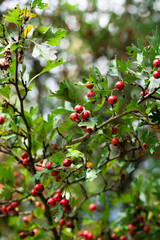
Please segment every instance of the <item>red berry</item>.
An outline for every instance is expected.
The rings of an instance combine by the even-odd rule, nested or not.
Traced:
[[[36,184],[34,188],[37,193],[42,193],[44,190],[44,186],[41,184]]]
[[[67,227],[70,228],[74,228],[73,222],[72,221],[68,221],[67,223]]]
[[[47,204],[50,206],[55,206],[56,202],[54,198],[50,198],[47,200]]]
[[[159,213],[158,218],[160,221],[160,215]]]
[[[153,62],[153,66],[156,68],[160,67],[160,59],[155,59]]]
[[[63,199],[60,201],[60,205],[63,207],[67,207],[69,205],[69,201],[67,199]]]
[[[96,95],[94,92],[94,90],[93,92],[92,90],[88,92],[87,95],[88,98],[93,97],[97,96]],[[92,103],[96,102],[94,101],[90,102]]]
[[[145,143],[143,143],[142,148],[145,150],[149,148],[149,146]]]
[[[30,215],[31,218],[36,218],[34,214],[32,212]]]
[[[116,234],[114,233],[111,234],[111,239],[116,239]]]
[[[118,129],[117,127],[112,127],[112,134],[116,134]]]
[[[36,208],[41,206],[41,203],[38,201],[36,201],[34,207]]]
[[[141,216],[138,217],[138,222],[140,223],[144,222],[144,218]]]
[[[134,225],[130,224],[127,226],[129,230],[133,230],[134,229]]]
[[[81,118],[86,119],[89,117],[89,112],[88,111],[84,111],[81,115]]]
[[[59,173],[58,171],[51,171],[51,175],[55,177],[57,177]]]
[[[156,70],[153,72],[153,77],[157,79],[160,78],[160,71]]]
[[[74,109],[76,113],[81,113],[83,111],[83,107],[80,105],[76,105]]]
[[[86,237],[88,236],[89,231],[85,230],[84,232],[83,230],[83,236]]]
[[[24,151],[21,155],[21,158],[24,159],[28,157],[28,154],[25,152]]]
[[[16,202],[12,202],[10,205],[11,209],[12,210],[17,207],[18,207],[18,202],[14,201]]]
[[[71,209],[70,205],[66,205],[68,206],[63,207],[63,211],[67,213],[71,211]]]
[[[83,232],[81,231],[80,230],[77,234],[78,238],[79,237],[83,236]]]
[[[112,138],[111,143],[114,147],[115,146],[118,145],[119,141],[118,138]]]
[[[36,233],[32,230],[29,231],[29,236],[34,236],[35,234]]]
[[[26,237],[26,236],[25,232],[23,232],[19,233],[20,240],[21,239],[27,238]]]
[[[39,194],[34,190],[36,189],[32,189],[31,192],[30,192],[33,197],[35,197]]]
[[[57,204],[59,202],[62,200],[62,195],[60,193],[56,193],[53,198]]]
[[[22,219],[25,223],[29,223],[29,217],[28,216],[24,216]]]
[[[145,97],[149,92],[147,90],[145,90],[144,95]],[[140,96],[143,96],[143,91],[141,91]]]
[[[103,240],[103,238],[99,238],[96,240]]]
[[[30,164],[30,160],[27,158],[23,159],[22,160],[23,164],[25,165],[29,165]]]
[[[118,99],[117,98],[117,97],[113,95],[108,98],[108,102],[111,104],[116,104]]]
[[[88,89],[92,89],[94,86],[94,84],[91,84],[89,81],[88,83],[87,81],[86,86]]]
[[[150,227],[151,226],[148,225],[144,226],[143,230],[146,234],[147,233],[150,231]]]
[[[49,170],[53,168],[51,167],[53,163],[54,162],[49,161],[51,162],[47,162],[46,164],[46,168]]]
[[[63,218],[59,220],[59,225],[63,226],[64,224],[65,226],[65,220]]]
[[[116,89],[119,90],[123,90],[124,88],[124,83],[122,81],[118,81],[115,85]]]
[[[4,118],[2,117],[0,117],[0,124],[3,124],[4,122]]]
[[[71,121],[77,121],[79,118],[77,113],[72,113],[70,116]]]
[[[38,230],[39,229],[33,229],[34,233],[37,234]]]
[[[9,213],[9,209],[4,205],[2,205],[1,209],[4,214],[8,214]]]
[[[69,167],[70,166],[72,162],[71,159],[66,158],[65,160],[64,158],[63,165],[65,167]]]
[[[96,210],[96,206],[97,208],[96,204],[92,203],[89,205],[89,210],[93,211]]]
[[[87,240],[93,240],[93,234],[89,232],[87,235]]]
[[[123,236],[120,236],[119,240],[126,240],[127,239],[126,236],[122,235]]]

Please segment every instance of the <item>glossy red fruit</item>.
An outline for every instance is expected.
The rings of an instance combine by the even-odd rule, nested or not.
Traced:
[[[145,97],[149,92],[147,90],[145,90],[144,95]],[[141,91],[140,96],[143,96],[143,91]]]
[[[4,118],[0,116],[0,124],[3,124],[4,122]]]
[[[22,219],[25,223],[29,223],[29,217],[28,216],[24,216]]]
[[[25,152],[24,151],[21,155],[21,158],[24,159],[28,157],[28,154]]]
[[[93,240],[93,234],[89,232],[87,236],[87,240]]]
[[[55,206],[56,204],[56,202],[54,198],[50,198],[47,200],[47,204],[50,206]]]
[[[1,209],[3,213],[7,215],[9,213],[9,209],[4,205],[2,205]]]
[[[74,109],[76,113],[81,114],[79,113],[83,112],[83,107],[80,105],[76,105]]]
[[[150,227],[151,226],[148,225],[144,226],[143,230],[146,234],[147,233],[150,231]]]
[[[26,236],[25,232],[23,232],[19,233],[20,240],[21,239],[27,238],[26,237]]]
[[[160,214],[158,214],[158,218],[160,221]]]
[[[72,113],[70,116],[71,121],[77,121],[79,118],[77,113]]]
[[[108,98],[108,102],[111,104],[116,104],[118,99],[117,98],[117,97],[113,95]]]
[[[143,143],[142,148],[145,150],[149,148],[149,146],[145,143]]]
[[[30,160],[27,158],[26,158],[22,159],[23,166],[24,165],[29,165],[30,164]]]
[[[115,146],[118,145],[119,141],[118,138],[112,138],[111,143],[114,147]]]
[[[14,201],[16,202],[12,202],[10,205],[11,210],[12,210],[17,207],[18,207],[18,202]]]
[[[87,95],[88,98],[93,97],[97,96],[96,95],[94,92],[94,90],[93,92],[92,90],[88,92]],[[90,102],[93,103],[97,101],[95,101]]]
[[[69,205],[69,201],[67,199],[63,199],[60,201],[60,205],[63,207],[67,207]]]
[[[31,218],[36,218],[34,214],[32,212],[30,215]]]
[[[96,210],[96,206],[97,208],[96,204],[92,203],[89,205],[89,210],[93,211]]]
[[[144,222],[144,218],[141,216],[138,217],[138,222],[140,223]]]
[[[130,230],[133,230],[134,229],[134,225],[132,224],[130,224],[126,227]]]
[[[116,234],[114,233],[111,234],[111,239],[116,239]]]
[[[59,202],[62,200],[62,195],[60,193],[56,193],[53,198],[57,204]]]
[[[117,133],[118,128],[116,127],[112,127],[112,133],[113,135]]]
[[[160,78],[160,71],[156,70],[153,72],[153,77],[157,79]]]
[[[118,81],[115,85],[116,89],[119,90],[123,90],[124,88],[124,83],[122,81]]]
[[[83,231],[79,231],[77,234],[78,238],[79,237],[83,236]]]
[[[90,231],[86,230],[84,231],[83,232],[83,236],[87,238],[87,236],[89,232]]]
[[[52,169],[53,162],[50,161],[46,163],[46,167],[48,170]]]
[[[123,236],[120,236],[119,240],[126,240],[127,239],[126,236],[122,235]]]
[[[68,206],[63,207],[63,211],[67,213],[68,213],[72,210],[71,209],[70,205],[66,205]]]
[[[51,175],[55,177],[57,177],[59,174],[59,172],[57,171],[51,171]]]
[[[34,236],[35,234],[33,230],[30,230],[29,232],[29,236]]]
[[[89,117],[89,112],[88,111],[84,111],[81,115],[81,118],[86,119]]]
[[[156,68],[160,67],[160,59],[155,59],[153,62],[153,66]]]
[[[34,190],[36,189],[32,189],[31,192],[30,192],[33,197],[35,197],[39,194]]]
[[[97,238],[97,240],[103,240],[103,238]]]
[[[67,227],[70,228],[74,228],[74,225],[72,221],[68,221],[67,223]]]
[[[87,81],[86,86],[88,89],[92,89],[94,86],[94,84],[91,84],[89,81],[88,83]]]
[[[34,188],[37,193],[42,193],[44,190],[44,186],[41,184],[36,184]]]
[[[63,218],[59,220],[59,225],[64,226],[65,224],[65,220]]]
[[[70,166],[72,162],[71,159],[66,158],[65,160],[64,158],[63,165],[65,167],[69,167]]]
[[[38,201],[36,201],[34,207],[36,207],[34,208],[41,207],[41,203]]]

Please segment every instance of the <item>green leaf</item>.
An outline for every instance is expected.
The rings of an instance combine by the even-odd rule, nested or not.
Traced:
[[[35,42],[34,41],[35,46],[32,53],[32,56],[35,58],[40,57],[38,56],[45,58],[47,60],[56,60],[57,57],[56,57],[55,53],[58,52],[54,49],[55,48],[45,43],[38,44]]]
[[[10,16],[3,15],[3,17],[4,17],[6,21],[13,23],[14,23],[19,26],[20,26],[23,20],[23,18],[20,18],[21,10],[19,7],[19,5],[17,5],[12,11],[11,13],[11,11],[7,11],[7,12],[9,15]]]
[[[117,57],[115,57],[115,59],[111,61],[111,66],[110,64],[109,69],[107,73],[112,76],[114,76],[121,77],[120,73],[119,73],[117,68],[118,64],[117,61],[118,63]]]
[[[86,126],[88,128],[92,128],[93,130],[96,125],[99,117],[100,116],[96,116],[96,117],[89,118],[89,119],[79,123],[78,126]]]
[[[59,205],[61,204],[57,204],[51,209],[54,209],[52,210],[56,212],[53,214],[54,218],[54,221],[57,222],[62,218],[63,214],[63,208]]]
[[[31,182],[33,182],[34,184],[35,180],[39,180],[42,174],[48,173],[48,169],[44,169],[41,171],[37,171],[37,173],[31,178]]]
[[[50,45],[55,46],[56,45],[60,45],[59,40],[65,37],[63,36],[66,34],[67,30],[58,29],[53,35],[53,37],[48,39],[47,43]]]
[[[1,200],[5,200],[6,201],[10,199],[12,195],[11,190],[5,186],[4,188],[3,186],[1,193],[0,191],[0,196]]]
[[[64,108],[58,108],[54,110],[50,113],[53,113],[54,117],[55,116],[66,113],[71,113],[75,110],[71,110]]]
[[[83,158],[84,157],[84,153],[83,153],[78,150],[72,149],[68,149],[68,152],[66,156],[69,157],[73,158],[71,157],[78,158]]]
[[[160,41],[159,31],[158,26],[155,31],[151,32],[153,33],[153,36],[147,36],[146,38],[150,44],[153,50],[154,49],[155,50],[155,54],[158,54],[159,53],[159,49]]]
[[[32,8],[44,9],[44,8],[48,7],[48,3],[43,3],[42,1],[44,0],[32,0],[30,4]]]
[[[97,175],[100,171],[100,169],[96,168],[92,170],[91,169],[87,169],[86,174],[86,181],[93,181],[96,177],[97,179]]]
[[[103,132],[101,130],[97,132],[96,133],[91,141],[89,145],[89,149],[92,149],[101,144],[105,142],[106,142],[107,139],[106,138]]]

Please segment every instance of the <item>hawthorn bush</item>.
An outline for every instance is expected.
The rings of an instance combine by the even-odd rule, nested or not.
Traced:
[[[20,9],[18,5],[5,16],[0,26],[1,52],[0,65],[1,73],[0,88],[1,100],[0,129],[1,133],[0,150],[1,154],[0,177],[1,188],[0,203],[0,229],[3,239],[45,239],[66,240],[70,239],[97,240],[114,239],[118,240],[133,239],[150,239],[157,240],[160,235],[160,209],[159,205],[160,193],[160,186],[159,175],[160,165],[157,160],[159,159],[160,103],[160,86],[159,82],[160,74],[160,57],[159,53],[160,37],[158,29],[154,31],[152,36],[147,36],[148,45],[144,47],[139,40],[136,45],[132,45],[127,48],[128,59],[126,62],[115,57],[111,62],[107,75],[103,76],[98,68],[89,68],[89,75],[73,85],[69,79],[63,80],[59,85],[59,90],[54,92],[50,90],[49,97],[62,106],[50,111],[46,121],[29,98],[34,86],[33,81],[38,81],[39,76],[65,63],[62,58],[56,56],[55,48],[67,32],[61,29],[54,31],[52,27],[39,26],[34,9],[43,9],[48,6],[40,0],[33,0],[29,8]],[[45,66],[37,75],[31,76],[28,71],[27,60],[28,56],[45,61]],[[14,29],[10,33],[9,25]]]

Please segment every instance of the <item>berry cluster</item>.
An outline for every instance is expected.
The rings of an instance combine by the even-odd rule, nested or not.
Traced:
[[[20,158],[24,166],[25,165],[29,165],[30,164],[30,160],[28,158],[28,154],[25,152],[22,153]]]
[[[7,205],[2,205],[1,210],[3,214],[8,215],[10,212],[14,215],[18,215],[18,213],[16,209],[18,207],[19,203],[15,201],[10,204],[6,206]]]
[[[153,61],[153,65],[155,68],[159,68],[160,66],[160,59],[156,59]],[[157,79],[160,78],[160,71],[159,70],[155,70],[153,73],[153,77]]]
[[[76,105],[74,109],[75,111],[75,113],[73,113],[70,115],[70,119],[73,121],[75,121],[79,123],[79,122],[83,122],[84,120],[88,119],[90,114],[88,114],[90,113],[82,108],[84,107],[80,105]],[[90,128],[83,127],[83,130],[87,132],[89,132],[93,130]]]
[[[20,239],[23,239],[27,237],[28,236],[33,237],[36,233],[37,235],[38,229],[32,229],[34,230],[30,230],[28,233],[24,232],[20,232],[19,235]]]
[[[95,92],[91,90],[91,92],[90,90],[87,94],[87,98],[91,98],[96,96]],[[88,89],[92,89],[94,86],[95,85],[89,82],[88,83],[87,81],[86,86]],[[93,100],[95,101],[91,101],[91,103],[95,103],[97,101]]]
[[[31,195],[34,197],[36,197],[38,194],[43,192],[44,190],[44,186],[41,184],[36,184],[35,186],[31,191]]]

